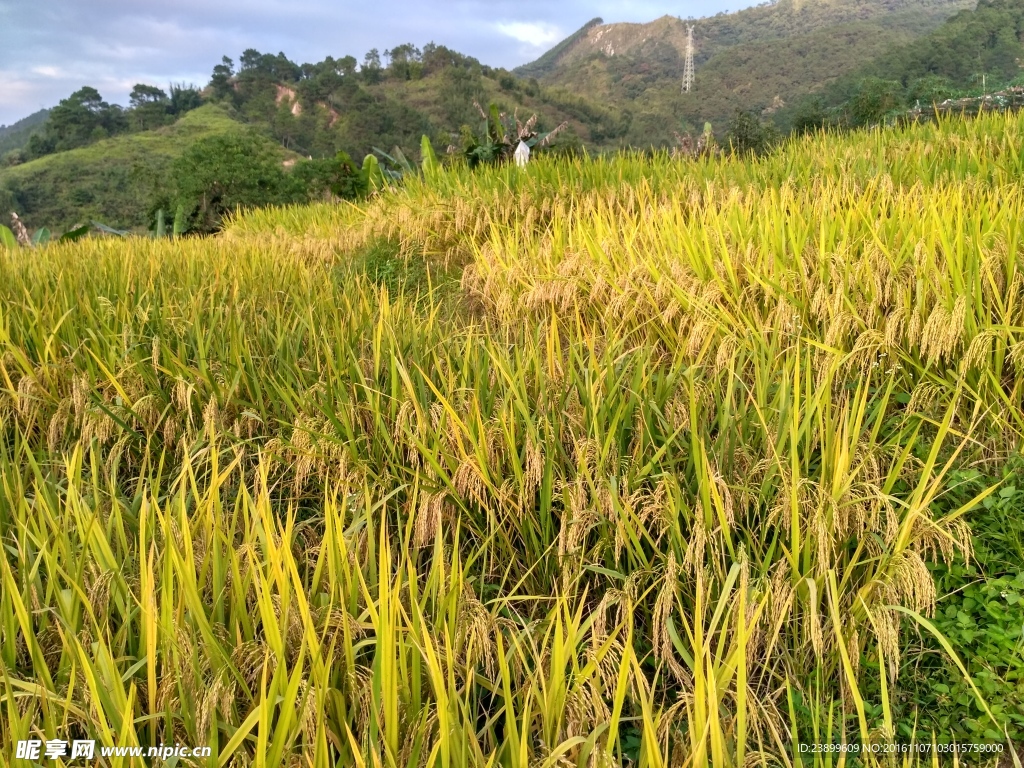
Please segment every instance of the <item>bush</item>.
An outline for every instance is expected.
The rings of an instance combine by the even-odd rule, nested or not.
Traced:
[[[761,121],[759,117],[752,112],[737,110],[728,128],[726,142],[735,153],[762,155],[766,153],[781,140],[781,134],[773,123]]]
[[[291,202],[295,195],[294,187],[289,184],[283,168],[280,148],[255,132],[237,132],[205,138],[196,143],[172,165],[170,183],[172,202],[171,207],[184,206],[189,229],[204,233],[218,231],[226,214],[237,209]]]
[[[295,166],[290,175],[292,195],[296,200],[308,200],[326,197],[332,195],[337,198],[352,200],[365,196],[367,192],[367,181],[349,155],[341,150],[332,158],[302,161]]]

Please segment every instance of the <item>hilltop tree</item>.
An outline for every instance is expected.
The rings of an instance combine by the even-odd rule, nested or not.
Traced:
[[[421,61],[421,51],[411,43],[405,43],[385,52],[385,56],[389,58],[388,73],[390,77],[400,80],[414,79],[422,76],[423,68]]]
[[[362,78],[369,84],[374,84],[380,82],[382,71],[381,57],[377,49],[373,48],[365,55],[361,70]]]
[[[197,108],[202,105],[203,101],[202,96],[198,88],[193,85],[177,84],[170,85],[169,110],[173,115],[178,116]]]
[[[44,131],[33,136],[28,145],[28,154],[34,157],[79,147],[122,131],[128,127],[122,107],[106,103],[94,87],[85,86],[63,100],[51,112]]]
[[[132,123],[138,130],[144,130],[165,124],[169,116],[170,101],[166,93],[161,89],[154,86],[143,84],[136,84],[130,94],[129,101],[132,111]]]
[[[345,78],[352,77],[356,72],[357,66],[358,64],[356,58],[350,55],[347,55],[336,62],[336,70],[338,74]]]
[[[234,63],[232,59],[223,55],[221,64],[216,65],[213,69],[210,85],[216,99],[225,99],[232,95],[233,90],[231,86],[231,80],[234,76]]]
[[[155,103],[162,103],[168,101],[167,93],[157,87],[144,84],[136,84],[131,91],[129,98],[130,107],[137,109],[143,106]]]

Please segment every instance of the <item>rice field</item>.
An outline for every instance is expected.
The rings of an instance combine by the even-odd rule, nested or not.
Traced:
[[[905,129],[799,139],[766,158],[687,161],[631,156],[531,164],[528,169],[435,171],[365,203],[243,213],[217,239],[101,239],[0,253],[0,766],[28,764],[13,757],[18,740],[92,738],[108,744],[211,746],[212,757],[178,765],[553,768],[954,764],[950,752],[884,752],[885,745],[939,744],[908,688],[926,645],[968,689],[962,713],[1004,751],[959,756],[959,765],[1011,765],[1017,712],[988,698],[963,652],[937,628],[936,564],[970,561],[978,538],[971,521],[1011,485],[1024,429],[1024,116],[991,114]],[[800,745],[856,745],[856,751],[802,751]]]

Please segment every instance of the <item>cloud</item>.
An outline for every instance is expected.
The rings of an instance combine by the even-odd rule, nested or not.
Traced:
[[[499,22],[494,27],[501,33],[518,41],[536,47],[550,46],[558,42],[565,37],[559,28],[553,24],[541,22],[514,22]]]

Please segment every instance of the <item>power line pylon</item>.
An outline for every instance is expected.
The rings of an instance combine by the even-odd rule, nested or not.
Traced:
[[[687,93],[692,90],[694,83],[693,43],[693,35],[694,27],[688,24],[688,32],[687,47],[682,87],[682,92]]]

